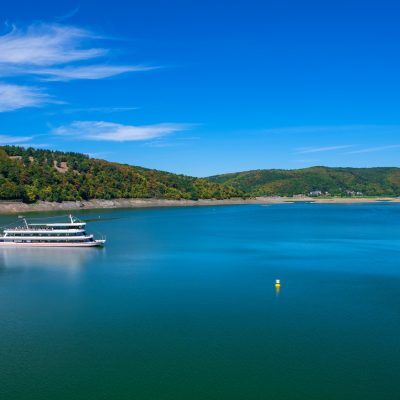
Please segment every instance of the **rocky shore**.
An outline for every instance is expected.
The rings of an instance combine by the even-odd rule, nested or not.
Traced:
[[[33,204],[28,204],[20,202],[8,201],[0,201],[0,214],[7,214],[29,212],[60,211],[65,210],[94,209],[129,208],[164,207],[201,206],[235,205],[248,204],[277,204],[307,202],[327,204],[341,204],[370,203],[383,201],[396,202],[400,202],[400,198],[390,198],[386,197],[374,198],[315,198],[303,196],[305,197],[259,197],[246,199],[238,198],[234,198],[221,200],[211,199],[189,200],[144,199],[121,199],[105,200],[97,199],[86,201],[48,202],[39,201]]]

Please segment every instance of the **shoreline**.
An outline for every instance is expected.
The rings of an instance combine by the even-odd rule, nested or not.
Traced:
[[[234,198],[221,200],[211,199],[187,200],[147,199],[120,199],[106,200],[96,199],[85,201],[47,202],[41,201],[31,204],[9,201],[0,201],[0,214],[11,214],[25,212],[42,212],[51,211],[97,209],[139,208],[168,207],[203,206],[242,205],[250,204],[261,205],[284,204],[302,203],[331,204],[351,204],[374,203],[385,202],[400,203],[400,198],[385,197],[363,198],[315,198],[303,196],[305,197],[258,197],[246,199],[238,198]]]

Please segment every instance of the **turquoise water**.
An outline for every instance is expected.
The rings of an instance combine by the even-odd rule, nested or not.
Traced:
[[[400,399],[399,373],[400,364],[400,206],[395,204],[341,205],[292,204],[267,206],[244,206],[92,211],[80,212],[77,216],[90,221],[88,230],[103,232],[109,238],[105,249],[0,249],[0,399],[133,399],[137,400],[218,399],[308,399]],[[275,278],[281,278],[282,288],[278,294],[274,287]],[[12,220],[2,216],[0,226]]]

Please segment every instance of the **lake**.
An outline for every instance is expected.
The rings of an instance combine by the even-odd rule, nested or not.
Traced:
[[[234,206],[82,211],[74,215],[88,221],[88,232],[98,231],[108,236],[105,249],[0,249],[0,399],[65,399],[206,400],[301,399],[391,399],[400,399],[400,204],[355,205],[289,204],[265,206]],[[0,226],[13,221],[16,217],[0,216]],[[281,279],[282,287],[278,293],[274,286],[275,279]]]

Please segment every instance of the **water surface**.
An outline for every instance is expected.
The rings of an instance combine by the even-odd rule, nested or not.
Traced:
[[[133,399],[137,400],[218,399],[305,399],[399,399],[399,379],[400,362],[400,204],[339,205],[291,204],[266,206],[233,206],[131,210],[82,211],[76,216],[90,221],[88,229],[104,233],[108,239],[105,249],[0,249],[0,399]],[[281,278],[282,288],[278,294],[274,287],[275,278]],[[12,217],[2,216],[0,225],[10,222]]]

